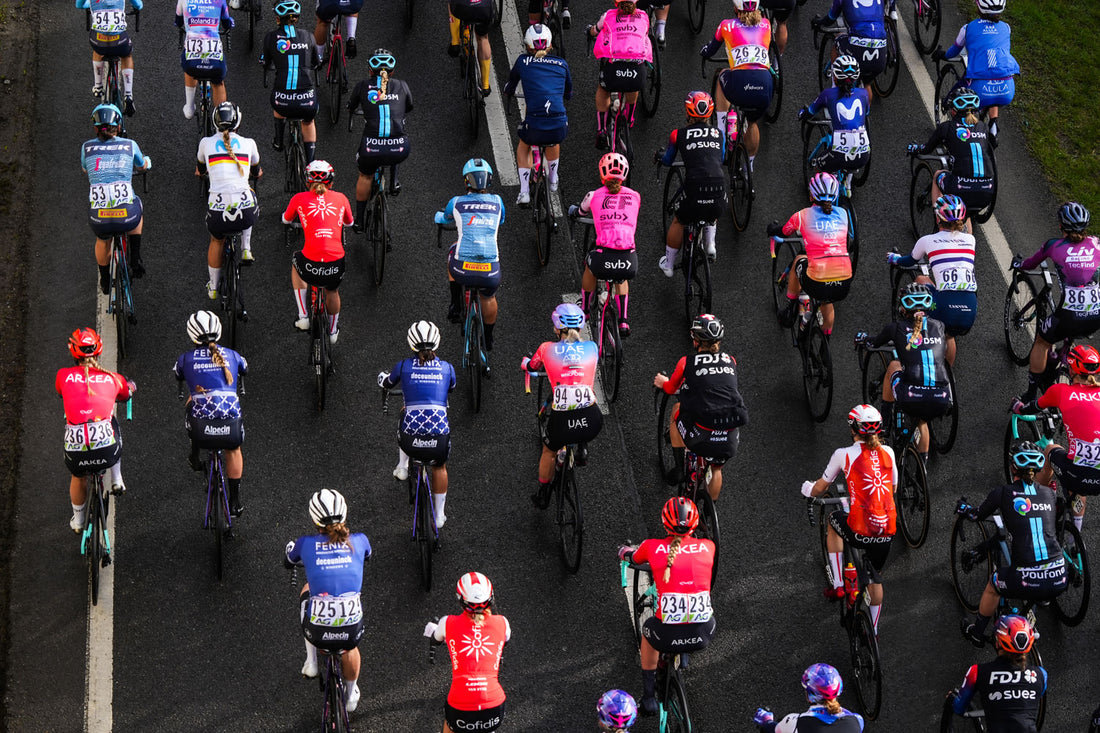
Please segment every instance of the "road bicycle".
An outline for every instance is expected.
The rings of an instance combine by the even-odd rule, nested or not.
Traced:
[[[344,650],[330,651],[317,646],[318,659],[320,666],[318,680],[322,703],[321,710],[322,733],[350,733],[351,729],[346,704],[346,691],[341,662]],[[327,617],[344,617],[349,610],[353,612],[357,610],[361,619],[362,614],[360,597],[357,595],[352,598],[326,596],[311,596],[309,612],[311,616],[315,614],[315,604],[325,604],[324,608],[317,609]],[[292,585],[297,589],[297,564],[292,569]],[[330,610],[330,604],[334,604],[337,608]]]
[[[552,241],[558,230],[558,224],[554,212],[550,188],[548,163],[545,159],[540,146],[531,146],[533,161],[530,176],[530,185],[533,191],[532,196],[534,207],[532,216],[535,227],[536,254],[540,265],[545,266],[549,263]]]
[[[309,356],[308,361],[314,380],[315,404],[318,412],[323,412],[326,401],[329,380],[336,372],[333,350],[334,345],[330,341],[330,315],[326,308],[326,289],[307,283],[307,317],[309,321],[308,331],[310,338]],[[284,238],[289,247],[294,236],[292,230],[300,229],[300,224],[295,221],[284,226]]]
[[[1073,289],[1064,293],[1062,284],[1056,281],[1047,262],[1043,261],[1034,269],[1024,270],[1019,267],[1021,259],[1018,255],[1013,258],[1012,274],[1005,297],[1003,324],[1006,344],[1010,359],[1016,364],[1022,366],[1028,364],[1035,335],[1039,328],[1054,312],[1060,299],[1064,299],[1063,307],[1083,312],[1094,311],[1099,305],[1090,301],[1094,291]],[[1048,355],[1047,371],[1043,381],[1043,388],[1054,382],[1063,366],[1074,339],[1068,337]],[[1042,287],[1037,287],[1036,278],[1042,278]]]
[[[262,16],[262,0],[240,0],[242,6],[240,9],[245,11],[248,17],[247,44],[247,49],[250,54],[254,50],[256,35],[256,29]]]
[[[683,237],[678,259],[678,266],[684,274],[684,296],[686,320],[689,327],[698,314],[710,312],[713,299],[712,283],[710,273],[710,261],[701,240],[701,233],[707,225],[714,222],[683,222]],[[664,199],[662,211],[666,231],[683,198],[684,165],[682,161],[674,161],[666,174],[664,188]]]
[[[221,308],[226,314],[229,347],[237,350],[240,325],[247,322],[249,317],[245,306],[241,280],[241,271],[242,263],[239,253],[241,238],[241,232],[234,232],[226,235],[224,242],[222,272],[220,283]]]
[[[542,0],[542,23],[550,29],[552,38],[552,47],[555,54],[562,58],[566,57],[563,31],[566,27],[563,21],[562,12],[562,0]]]
[[[942,15],[941,0],[912,0],[914,16],[914,29],[913,40],[919,52],[923,55],[929,55],[938,43],[942,27]]]
[[[764,118],[769,124],[774,124],[779,118],[782,107],[784,80],[784,71],[785,65],[781,63],[781,58],[775,38],[775,32],[777,25],[772,10],[764,8],[763,13],[770,20],[773,30],[772,38],[769,44],[769,63],[773,78],[773,94],[767,111]]]
[[[950,171],[954,164],[954,159],[942,146],[929,154],[910,154],[911,175],[910,190],[910,218],[914,234],[918,238],[924,235],[935,233],[938,229],[931,189],[936,173],[941,170]],[[975,222],[979,224],[985,223],[992,217],[996,203],[997,189],[996,161],[994,152],[991,147],[989,151],[990,175],[993,185],[991,197],[989,203],[979,209],[972,210],[968,208],[968,216]]]
[[[748,123],[743,111],[731,104],[727,114],[727,130],[722,131],[726,167],[729,186],[729,208],[732,220],[737,231],[744,231],[748,225],[755,196],[753,181],[753,174],[745,142]],[[711,86],[711,98],[715,99],[719,89],[721,74],[727,69],[719,68],[713,75]],[[702,67],[708,62],[725,64],[725,59],[702,59]],[[717,109],[712,115],[712,124],[717,125]]]
[[[107,313],[113,317],[115,325],[118,354],[120,360],[128,357],[128,337],[129,327],[137,324],[133,295],[131,274],[129,264],[129,255],[128,238],[126,234],[116,234],[111,238],[109,269],[110,285],[108,295]]]
[[[649,20],[648,36],[652,52],[652,61],[645,61],[639,66],[644,76],[643,86],[639,94],[639,101],[647,117],[651,118],[655,116],[660,99],[662,86],[661,51],[661,44],[657,41],[655,15],[656,8],[651,6],[646,9]],[[705,2],[705,0],[688,0],[690,13],[691,5],[698,2]]]
[[[820,170],[818,164],[823,157],[831,155],[834,132],[831,123],[827,116],[807,120],[802,123],[804,184],[808,189],[810,178]],[[860,228],[852,198],[853,186],[861,186],[866,180],[870,166],[870,158],[868,162],[856,172],[844,170],[834,172],[839,184],[839,197],[836,205],[847,212],[849,221],[848,242],[848,252],[852,263],[853,277],[858,264],[860,244]],[[869,139],[865,133],[857,136],[857,142],[851,144],[869,148]],[[843,131],[847,133],[854,133],[859,131]]]
[[[883,98],[890,96],[896,87],[900,73],[901,60],[897,26],[897,22],[887,14],[884,19],[886,38],[879,41],[866,40],[876,45],[862,48],[862,55],[853,54],[861,64],[874,59],[878,59],[880,54],[886,54],[886,69],[873,78],[871,85],[875,93]],[[831,85],[832,52],[851,54],[850,50],[841,49],[838,42],[841,37],[850,38],[848,30],[840,18],[828,25],[823,25],[814,29],[814,47],[819,49],[818,62],[818,72],[819,92]]]
[[[484,334],[484,321],[478,286],[471,287],[463,285],[463,309],[462,313],[464,346],[462,366],[468,380],[471,410],[476,413],[480,411],[483,393],[483,381],[488,379],[490,372]],[[442,234],[444,230],[453,231],[457,227],[453,224],[437,224],[437,248],[442,248]],[[473,270],[484,265],[487,273],[491,268],[491,263],[466,262],[468,269]]]
[[[93,11],[89,9],[86,13],[86,29],[90,31],[94,30],[98,34],[105,34],[109,37],[126,28],[125,15],[134,16],[134,32],[140,31],[140,10],[135,9],[127,12],[123,10],[99,10]],[[118,56],[107,56],[103,58],[107,63],[107,71],[102,99],[106,103],[114,105],[120,111],[125,110],[125,93],[123,84],[121,64],[122,58]],[[119,137],[127,137],[126,118],[124,114],[119,123]]]
[[[306,189],[305,171],[307,164],[304,141],[300,119],[289,118],[289,142],[283,146],[284,158],[284,191],[290,193],[297,193]],[[267,88],[267,78],[268,70],[265,66],[263,76],[263,87]],[[352,122],[349,117],[349,131]]]
[[[616,288],[625,281],[604,280],[604,291],[600,291],[598,281],[586,316],[588,323],[593,330],[593,338],[599,349],[598,373],[608,402],[612,403],[616,400],[619,388],[624,355],[623,340],[620,330],[621,317],[616,296]],[[595,246],[594,222],[591,216],[577,215],[572,217],[572,221],[586,226],[582,248],[581,266],[583,269],[589,250]]]
[[[397,178],[397,165],[377,167],[374,173],[371,194],[366,211],[366,220],[361,224],[370,252],[371,278],[376,287],[380,287],[383,281],[387,254],[392,248],[388,211],[388,200],[391,194],[395,196],[400,192],[400,184]],[[356,114],[362,114],[349,112],[348,131],[352,132],[352,121]],[[389,168],[389,186],[386,182],[385,168]]]
[[[802,364],[804,391],[810,416],[817,422],[825,421],[830,411],[834,390],[833,365],[828,341],[822,328],[821,303],[804,293],[801,297],[798,316],[791,327],[791,344],[798,349]],[[772,260],[771,277],[773,301],[776,314],[787,307],[787,283],[792,271],[795,256],[803,253],[801,237],[770,237],[770,248]]]
[[[956,696],[949,694],[944,701],[940,725],[940,733],[960,733],[964,730],[969,730],[978,733],[987,733],[987,727],[984,716],[984,711],[980,708],[977,694],[971,700],[967,710],[961,715],[956,714],[953,707]]]
[[[348,78],[344,36],[341,31],[341,27],[346,20],[346,15],[338,15],[329,23],[329,36],[326,46],[325,58],[322,62],[322,66],[325,70],[325,78],[328,91],[329,115],[330,122],[335,126],[340,119],[342,95],[348,92]]]
[[[87,479],[87,495],[84,506],[85,524],[81,537],[80,553],[86,557],[88,565],[88,584],[91,604],[95,607],[98,603],[101,569],[108,567],[112,562],[112,552],[107,523],[111,495],[121,495],[126,490],[118,491],[106,488],[105,477],[110,468],[92,473]],[[67,440],[65,442],[83,447],[87,442],[82,434],[79,439]],[[127,411],[126,419],[130,420],[132,416],[132,399],[126,402]],[[85,425],[67,425],[67,429],[85,431]],[[109,428],[111,420],[105,421]]]
[[[868,720],[876,720],[881,708],[883,689],[882,661],[868,601],[868,585],[877,579],[877,573],[863,551],[845,542],[842,556],[844,597],[840,605],[841,624],[848,633],[850,657],[853,672],[851,677],[861,711]],[[848,499],[846,489],[842,483],[829,488],[825,495],[807,500],[808,518],[811,526],[817,525],[819,529],[821,557],[826,582],[834,588],[827,544],[829,520],[826,507],[841,505],[846,511]]]
[[[460,27],[461,51],[459,57],[459,69],[463,82],[463,99],[466,106],[467,118],[471,134],[475,141],[479,135],[482,110],[485,104],[482,89],[481,68],[477,53],[478,43],[472,24],[466,21],[462,21]]]
[[[178,47],[187,59],[210,58],[220,60],[224,58],[224,53],[232,48],[232,36],[222,31],[217,37],[186,37],[184,30],[180,27],[178,37]],[[212,84],[209,79],[197,79],[194,106],[196,123],[200,138],[207,137],[215,133],[212,113],[214,106]],[[208,180],[204,179],[203,196],[208,193]]]

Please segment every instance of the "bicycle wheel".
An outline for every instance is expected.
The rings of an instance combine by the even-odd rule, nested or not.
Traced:
[[[863,403],[872,405],[881,412],[883,406],[882,385],[890,360],[887,352],[863,350],[860,357],[862,399]]]
[[[823,505],[817,505],[813,509],[817,526],[819,530],[819,543],[821,554],[821,561],[826,585],[830,587],[833,585],[827,538],[828,538],[829,517],[833,509],[828,509]]]
[[[706,7],[706,0],[688,0],[687,7],[689,23],[689,27],[693,35],[697,35],[702,29],[704,23]]]
[[[678,671],[667,671],[668,678],[664,702],[665,712],[665,725],[663,729],[664,733],[692,733],[692,726],[685,692]]]
[[[241,310],[238,291],[240,270],[236,260],[235,249],[232,255],[228,250],[224,256],[224,266],[222,276],[224,284],[223,303],[223,309],[226,313],[229,348],[237,349],[238,320],[241,314]]]
[[[305,153],[302,141],[300,139],[298,143],[291,148],[291,152],[289,174],[290,178],[291,192],[297,192],[305,190],[305,171],[307,164],[305,158]]]
[[[683,166],[674,166],[669,168],[665,176],[663,192],[662,218],[661,222],[662,226],[660,237],[664,238],[671,225],[676,208],[683,197],[684,170]]]
[[[86,518],[86,533],[89,539],[84,548],[89,566],[89,583],[91,602],[93,606],[98,604],[102,550],[102,531],[103,519],[100,513],[100,503],[99,498],[103,490],[102,485],[102,475],[95,477],[90,481],[88,507]]]
[[[804,188],[808,188],[810,179],[818,170],[811,162],[814,158],[828,153],[831,137],[828,126],[816,124],[807,126],[806,133],[804,134],[802,163],[804,179]]]
[[[645,76],[640,96],[643,109],[647,117],[652,118],[656,113],[660,99],[662,82],[661,55],[654,37],[651,35],[653,58],[653,62],[644,62],[642,69]]]
[[[746,231],[751,215],[754,197],[752,175],[747,152],[743,142],[739,140],[734,147],[727,164],[729,180],[729,203],[732,220],[737,231]]]
[[[848,196],[841,196],[838,205],[848,213],[849,221],[848,251],[854,276],[859,262],[860,239],[859,226],[853,202]]]
[[[948,453],[954,445],[957,435],[959,415],[959,399],[951,365],[945,361],[945,365],[952,402],[951,407],[945,415],[928,421],[932,450],[941,455]]]
[[[464,359],[469,389],[471,410],[479,413],[481,403],[482,389],[483,323],[480,309],[472,305],[473,299],[478,297],[476,293],[471,293],[471,306],[467,321],[465,349],[466,353]]]
[[[370,234],[371,244],[373,282],[377,287],[382,285],[384,274],[386,253],[389,248],[389,243],[387,201],[384,195],[376,194],[371,219],[371,230]]]
[[[885,51],[887,56],[886,69],[872,80],[874,91],[883,98],[889,97],[896,87],[900,73],[901,60],[900,55],[900,48],[895,21],[887,19],[885,27],[887,34]]]
[[[223,578],[224,567],[223,558],[223,541],[227,525],[226,504],[226,491],[223,475],[220,466],[220,457],[213,462],[210,469],[211,475],[210,479],[214,485],[214,500],[215,506],[210,507],[214,517],[214,541],[215,545],[214,566],[216,577],[220,582]]]
[[[545,266],[549,263],[552,239],[556,229],[556,223],[553,212],[549,188],[545,175],[540,175],[534,192],[536,206],[535,219],[537,256],[540,265]]]
[[[435,533],[429,484],[426,475],[426,469],[418,468],[416,499],[417,504],[416,513],[416,541],[418,549],[418,558],[421,582],[421,586],[424,591],[430,591],[432,586],[432,575],[433,553],[435,542]]]
[[[995,153],[991,147],[989,159],[993,175],[993,185],[990,202],[973,214],[974,222],[981,224],[987,222],[992,216],[994,212],[996,202],[998,186],[998,178],[996,172],[997,167]]]
[[[1027,657],[1027,667],[1034,669],[1043,666],[1043,661],[1037,644],[1033,643],[1032,648]],[[1043,727],[1047,705],[1047,697],[1045,693],[1040,699],[1036,719],[1036,729],[1041,731]],[[984,727],[981,732],[984,733]]]
[[[330,672],[327,676],[326,687],[326,702],[323,717],[323,732],[328,733],[347,733],[348,726],[342,681],[338,675]],[[339,660],[335,663],[339,666]]]
[[[949,94],[960,81],[960,71],[955,63],[947,63],[940,70],[937,77],[934,102],[934,113],[936,125],[948,118],[950,106],[947,100]]]
[[[985,523],[970,520],[960,515],[955,518],[950,541],[950,562],[953,588],[960,603],[967,611],[972,613],[977,611],[982,594],[993,572],[992,553],[981,546],[989,539],[989,530]]]
[[[467,108],[467,117],[472,137],[476,140],[479,134],[480,120],[480,108],[479,68],[476,54],[470,41],[466,41],[465,50],[463,59],[465,64],[464,73],[465,80],[464,89],[464,96]],[[472,32],[467,28],[463,32],[467,34]]]
[[[626,157],[630,168],[632,169],[634,165],[634,160],[632,142],[630,131],[629,120],[623,113],[617,113],[614,128],[613,150],[620,153]],[[629,184],[630,180],[629,172],[625,183]]]
[[[258,4],[260,0],[247,0],[248,4],[248,38],[247,49],[250,55],[254,49],[255,41],[255,33],[259,10]]]
[[[712,301],[712,295],[709,262],[697,238],[690,246],[689,252],[684,255],[684,262],[682,268],[685,278],[685,289],[684,294],[685,302],[686,320],[689,327],[697,315],[710,312]]]
[[[783,65],[777,47],[773,39],[769,47],[769,53],[773,75],[773,94],[769,104],[768,110],[765,115],[765,119],[769,124],[774,123],[778,120],[782,108],[784,79]]]
[[[831,85],[831,76],[829,72],[831,65],[831,51],[835,44],[835,36],[830,33],[823,35],[819,48],[817,70],[817,77],[819,85],[819,92],[824,91],[825,88]]]
[[[908,444],[900,457],[899,485],[895,487],[894,498],[899,528],[907,545],[915,549],[920,547],[927,538],[930,520],[931,505],[926,473],[921,458],[914,445]]]
[[[803,351],[803,370],[804,390],[810,415],[815,422],[822,422],[828,417],[833,396],[833,371],[828,342],[821,328],[816,323],[809,326],[810,330]]]
[[[1058,539],[1062,549],[1067,571],[1067,589],[1054,599],[1055,612],[1062,623],[1068,626],[1077,626],[1084,618],[1088,610],[1091,588],[1091,577],[1086,548],[1079,530],[1068,517],[1064,523]]]
[[[556,9],[547,20],[547,24],[550,29],[552,37],[551,41],[554,52],[557,56],[564,59],[566,58],[564,37],[561,18],[559,13]]]
[[[704,482],[700,490],[697,494],[701,523],[704,537],[712,541],[715,545],[714,558],[712,569],[711,587],[713,588],[717,577],[721,547],[721,536],[719,520],[715,503],[711,498]]]
[[[1035,330],[1048,315],[1046,305],[1038,296],[1038,291],[1030,276],[1025,273],[1015,272],[1006,294],[1003,321],[1005,340],[1010,359],[1017,365],[1022,366],[1028,363]]]
[[[654,615],[655,596],[647,592],[652,584],[652,577],[645,571],[633,570],[632,597],[632,611],[634,626],[635,646],[640,647],[643,626],[648,619]]]
[[[942,25],[941,4],[940,0],[914,0],[914,29],[913,40],[919,52],[924,55],[930,54],[938,42]]]
[[[559,472],[558,523],[562,561],[569,572],[575,574],[579,570],[583,545],[583,519],[575,470],[572,465],[573,455],[570,449],[567,464],[562,466]]]
[[[915,166],[912,173],[909,197],[909,207],[910,219],[914,237],[918,238],[936,231],[935,211],[931,197],[931,189],[933,178],[933,170],[927,162],[922,161]]]
[[[411,30],[415,14],[415,0],[404,0],[404,25],[406,32]]]
[[[311,320],[311,363],[314,374],[316,407],[319,412],[323,411],[325,404],[327,385],[327,345],[328,327],[327,316],[316,312]]]
[[[609,403],[616,400],[619,387],[623,356],[623,348],[619,330],[619,321],[617,311],[608,304],[602,311],[602,321],[600,336],[600,344],[599,369],[606,397]]]
[[[775,312],[778,313],[787,307],[787,285],[790,272],[796,253],[794,243],[784,241],[778,244],[772,259],[771,287]]]
[[[875,720],[881,708],[883,685],[881,663],[877,641],[869,611],[862,605],[856,613],[850,635],[851,655],[857,700],[865,717],[870,720]]]
[[[128,355],[127,345],[128,337],[128,329],[131,319],[131,315],[128,307],[131,303],[130,285],[123,238],[119,237],[116,241],[116,249],[113,256],[115,268],[111,301],[116,329],[116,338],[118,355],[119,359],[125,359]]]
[[[344,53],[342,41],[338,37],[334,37],[329,46],[329,55],[327,81],[329,96],[329,120],[335,126],[340,119],[342,98],[345,72],[344,67]]]

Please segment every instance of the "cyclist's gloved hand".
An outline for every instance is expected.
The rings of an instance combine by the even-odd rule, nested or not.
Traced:
[[[825,22],[825,17],[815,15],[811,20],[811,25],[814,30],[821,28]]]
[[[143,170],[151,170],[152,166],[152,161],[151,156],[146,155],[144,158],[144,165]]]
[[[570,217],[574,217],[578,216],[579,212],[579,207],[576,205],[570,205],[568,208],[568,214]]]
[[[654,152],[653,159],[654,164],[660,164],[663,156],[663,151],[658,150]]]
[[[767,224],[767,231],[768,235],[773,236],[781,236],[783,232],[782,229],[782,225],[777,221],[773,220]]]
[[[932,51],[931,56],[932,60],[937,61],[942,61],[946,58],[944,49],[942,47],[938,47]]]
[[[868,338],[868,333],[860,331],[855,334],[854,342],[857,346],[866,342]]]
[[[235,20],[231,17],[221,19],[222,26],[231,30],[235,27]]]
[[[526,355],[521,361],[521,369],[527,372],[530,359]]]
[[[709,49],[710,45],[709,43],[700,48],[699,55],[703,58],[709,58],[710,56]]]
[[[896,252],[887,252],[886,255],[886,259],[888,264],[893,265],[897,264],[901,258],[901,254]]]
[[[594,37],[592,33],[593,30],[595,26],[592,24],[588,24],[585,28],[585,32],[586,36],[590,37]]]
[[[441,225],[446,224],[447,222],[443,212],[437,211],[434,216],[434,223]]]
[[[1016,270],[1022,266],[1023,258],[1018,255],[1014,255],[1011,261],[1010,265],[1011,269]]]
[[[619,547],[618,552],[618,556],[621,562],[622,561],[626,560],[631,556],[635,549],[633,546],[628,545],[624,545]]]
[[[437,628],[438,624],[428,621],[424,629],[423,636],[432,638]]]
[[[385,388],[385,382],[389,377],[391,373],[384,371],[378,373],[377,379],[379,387]]]
[[[807,480],[802,483],[801,490],[802,495],[807,498],[812,498],[812,492],[815,482]]]
[[[807,107],[803,107],[798,110],[797,117],[799,121],[804,121],[809,119],[813,116]]]
[[[774,722],[774,716],[772,712],[765,708],[758,708],[753,718],[753,722],[758,725],[762,725],[769,724]]]
[[[907,144],[907,152],[911,155],[917,154],[921,150],[923,146],[919,143],[914,143]]]
[[[1025,403],[1017,398],[1016,400],[1015,398],[1011,407],[1011,412],[1017,415],[1024,414]]]

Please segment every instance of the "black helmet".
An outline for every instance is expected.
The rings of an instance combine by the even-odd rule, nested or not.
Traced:
[[[1058,214],[1061,228],[1067,232],[1084,232],[1090,224],[1090,212],[1083,206],[1076,202],[1067,202],[1060,207]]]
[[[1009,451],[1010,460],[1017,471],[1042,469],[1046,462],[1046,457],[1042,450],[1033,442],[1026,440],[1014,440],[1010,446]]]
[[[214,108],[211,113],[211,117],[214,127],[220,131],[235,131],[241,123],[242,115],[239,108],[233,103],[227,101],[221,103]]]
[[[707,341],[711,342],[720,341],[724,335],[724,328],[721,322],[714,316],[710,314],[700,314],[693,319],[690,331],[693,337],[700,341]]]
[[[901,294],[899,300],[900,310],[907,312],[912,312],[920,310],[926,311],[934,308],[935,302],[932,293],[926,284],[914,282],[908,285]]]

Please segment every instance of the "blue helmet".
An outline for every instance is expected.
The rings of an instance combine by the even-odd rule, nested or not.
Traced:
[[[552,314],[552,321],[555,329],[559,330],[578,329],[584,326],[585,322],[585,315],[582,309],[573,303],[563,303],[555,308]]]
[[[616,689],[603,694],[597,704],[597,711],[599,723],[610,730],[626,730],[636,721],[638,709],[633,697],[624,691]]]
[[[935,305],[934,297],[926,284],[913,282],[905,288],[900,297],[900,304],[901,310],[911,312],[920,310],[925,311],[933,309]]]
[[[379,48],[374,50],[368,61],[369,65],[373,71],[378,72],[384,69],[391,74],[396,65],[396,60],[393,54],[387,48]]]
[[[1042,450],[1033,442],[1025,440],[1015,440],[1011,445],[1009,451],[1011,461],[1018,471],[1031,470],[1037,471],[1043,468],[1046,463],[1046,457]]]
[[[93,124],[98,128],[110,126],[120,127],[122,120],[122,113],[114,104],[101,104],[93,109],[92,116]]]
[[[977,111],[980,107],[981,100],[979,95],[971,88],[966,86],[955,88],[949,99],[949,103],[952,108],[960,112]]]
[[[296,0],[284,0],[277,3],[274,7],[274,11],[276,16],[281,18],[289,16],[301,16],[301,4]]]
[[[476,190],[485,190],[491,185],[492,181],[493,172],[491,167],[486,160],[479,158],[472,158],[464,165],[462,173],[468,188]]]
[[[806,669],[802,676],[802,684],[806,692],[809,702],[815,703],[838,698],[843,691],[843,681],[838,671],[829,664],[817,663]]]

